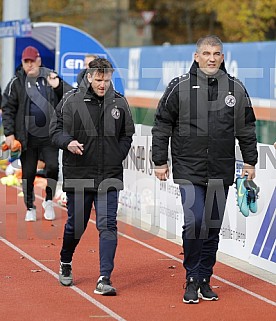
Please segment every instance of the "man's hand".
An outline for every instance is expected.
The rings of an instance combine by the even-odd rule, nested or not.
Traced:
[[[244,177],[246,174],[249,180],[253,180],[255,177],[255,166],[250,165],[246,163],[245,162],[243,168],[242,172],[241,177]]]
[[[81,155],[83,154],[84,147],[83,149],[83,144],[79,143],[77,140],[75,140],[71,141],[68,145],[67,148],[71,153]]]
[[[10,135],[6,137],[5,142],[8,147],[8,148],[12,150],[13,148],[14,143],[15,139],[15,136],[14,135]]]
[[[166,164],[159,166],[155,166],[155,175],[158,179],[162,181],[166,181],[169,177],[169,168],[167,164]]]
[[[59,85],[59,80],[60,82],[58,75],[54,72],[50,72],[49,76],[47,77],[47,81],[50,86],[54,88],[57,88]]]

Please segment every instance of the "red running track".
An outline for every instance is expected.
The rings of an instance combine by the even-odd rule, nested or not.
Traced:
[[[1,198],[0,203],[0,289],[1,293],[0,308],[0,321],[73,321],[96,320],[162,321],[181,320],[206,321],[212,320],[221,321],[240,321],[244,320],[257,321],[276,321],[276,286],[218,262],[215,267],[212,283],[221,298],[215,302],[201,301],[196,306],[182,303],[184,276],[182,261],[181,246],[169,241],[136,228],[119,221],[119,241],[112,281],[118,292],[117,297],[102,297],[93,293],[98,276],[98,234],[93,221],[95,216],[91,213],[91,221],[76,251],[73,262],[74,287],[63,287],[58,283],[59,255],[64,224],[66,220],[66,209],[56,206],[57,219],[51,223],[42,219],[41,192],[37,190],[38,195],[36,201],[38,217],[37,222],[24,222],[25,208],[22,197],[18,197],[19,189],[0,185]]]

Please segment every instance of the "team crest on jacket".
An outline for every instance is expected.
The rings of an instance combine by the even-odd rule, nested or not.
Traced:
[[[236,103],[236,98],[232,95],[227,95],[225,98],[225,102],[228,107],[234,107]]]
[[[120,117],[120,112],[118,108],[112,108],[111,113],[112,117],[115,119],[119,119]]]

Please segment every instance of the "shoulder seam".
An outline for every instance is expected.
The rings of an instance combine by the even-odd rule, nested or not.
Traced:
[[[173,87],[168,95],[166,100],[165,103],[166,105],[167,103],[167,102],[170,96],[174,90],[176,86],[177,86],[181,83],[190,79],[190,75],[189,73],[184,75],[188,75],[188,76],[187,78],[180,81],[178,81],[178,83]],[[181,76],[177,78],[180,79],[180,77],[183,77]]]
[[[227,74],[228,79],[229,79],[235,83],[239,85],[245,94],[246,98],[248,102],[248,105],[251,106],[251,102],[249,97],[247,93],[246,94],[246,90],[242,83],[239,81],[234,77],[232,78]]]
[[[17,79],[19,78],[16,76],[15,76],[11,79],[8,92],[8,96],[10,96],[11,92],[11,89],[13,82]]]
[[[63,101],[63,103],[61,107],[61,113],[63,113],[63,109],[64,105],[73,94],[81,92],[80,91],[80,89],[72,88],[74,89],[72,89],[66,93],[63,97],[63,98],[67,98]]]

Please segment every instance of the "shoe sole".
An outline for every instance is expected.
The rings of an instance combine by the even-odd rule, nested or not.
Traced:
[[[64,286],[72,286],[73,284],[73,279],[69,280],[66,280],[69,282],[63,283],[60,277],[59,278],[59,283]]]
[[[251,208],[250,210],[253,214],[257,213],[257,210],[253,209],[253,211]]]
[[[195,304],[199,303],[199,299],[195,300],[188,300],[188,301],[183,298],[183,302],[187,304]]]
[[[26,222],[36,222],[36,219],[25,219]]]
[[[55,217],[51,218],[47,218],[44,214],[44,219],[48,221],[51,221],[55,220]]]
[[[64,284],[66,283],[62,283],[62,282],[60,279],[59,282],[62,286],[68,286],[66,287],[71,286],[73,285],[73,281],[71,281],[71,282],[67,284],[68,283]]]
[[[205,297],[200,293],[198,293],[198,297],[203,300],[210,301],[217,301],[218,299],[218,297],[214,297],[210,298]]]
[[[116,291],[101,292],[96,290],[94,290],[94,294],[97,294],[105,296],[116,296],[117,292],[116,294]]]

